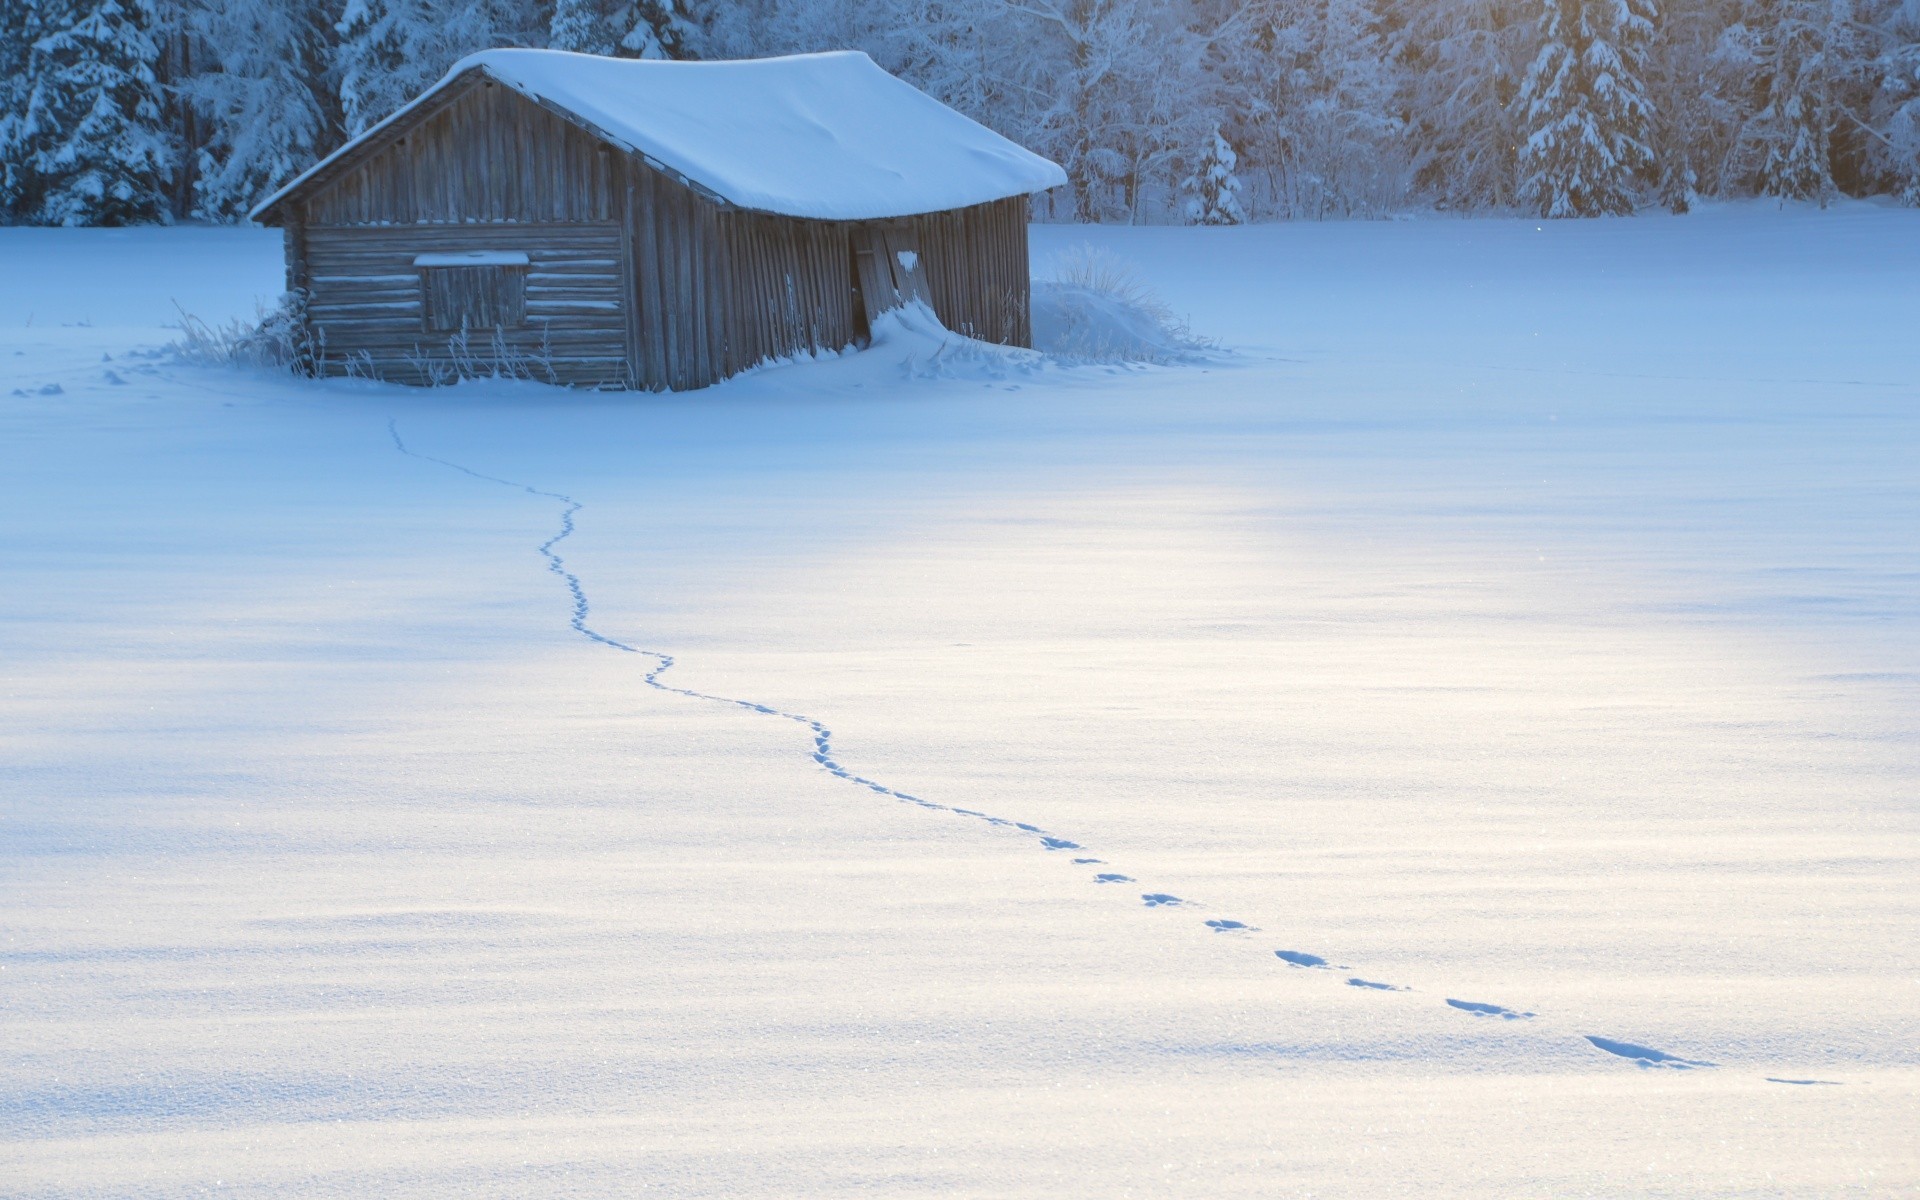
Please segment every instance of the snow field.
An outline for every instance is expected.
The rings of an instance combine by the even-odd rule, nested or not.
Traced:
[[[2,1165],[19,1194],[588,1195],[1886,1195],[1915,1187],[1914,704],[1920,697],[1910,296],[1920,243],[1912,214],[1857,205],[1827,214],[1746,210],[1580,225],[1452,221],[1180,231],[1036,229],[1036,255],[1086,239],[1110,245],[1232,359],[1176,368],[1050,368],[916,352],[911,329],[874,353],[769,370],[700,396],[635,398],[480,385],[434,393],[266,380],[127,355],[162,339],[168,293],[211,318],[277,286],[277,242],[239,231],[4,232],[7,273],[47,283],[0,299],[8,579],[3,605],[6,914]],[[886,786],[1078,843],[905,804],[820,771],[793,722],[647,688],[645,663],[579,637],[541,555],[567,505],[396,452],[388,421],[416,452],[573,498],[575,533],[551,547],[582,582],[595,631],[677,657],[660,682],[810,715],[834,729],[833,757]],[[1640,1068],[1590,1038],[1715,1066]]]

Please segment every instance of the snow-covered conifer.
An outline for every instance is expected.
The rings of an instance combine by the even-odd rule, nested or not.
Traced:
[[[498,46],[540,44],[550,33],[550,25],[533,6],[514,0],[348,0],[336,28],[338,43],[334,54],[339,81],[341,103],[348,132],[355,135],[380,120],[436,81],[454,62],[470,52]]]
[[[25,149],[22,191],[34,194],[33,207],[22,216],[37,223],[69,225],[117,225],[166,221],[170,215],[164,190],[173,155],[161,127],[161,100],[153,69],[159,52],[151,33],[153,11],[147,0],[84,0],[42,9],[44,32],[32,45],[27,66],[26,97],[17,128],[7,139]]]
[[[1651,110],[1641,76],[1653,24],[1649,0],[1544,0],[1541,17],[1542,46],[1521,89],[1525,136],[1518,153],[1519,198],[1547,217],[1580,217],[1633,212],[1637,184],[1651,166],[1650,131]]]
[[[1872,63],[1872,89],[1865,149],[1869,162],[1892,192],[1905,203],[1920,206],[1920,0],[1898,0],[1885,11],[1876,27],[1880,44]]]
[[[36,82],[34,46],[44,32],[42,21],[45,7],[40,0],[0,0],[0,222],[11,222],[33,206],[29,165],[36,148],[36,139],[29,136],[26,118]]]
[[[384,117],[403,100],[393,82],[405,66],[406,40],[401,27],[403,18],[390,0],[347,0],[335,30],[338,39],[334,53],[340,100],[347,132],[356,135]]]
[[[557,0],[550,23],[548,44],[552,49],[600,55],[611,55],[614,49],[608,19],[600,0]]]
[[[1828,56],[1832,17],[1831,0],[1765,0],[1758,10],[1764,102],[1749,129],[1758,146],[1757,187],[1762,195],[1825,202],[1834,194],[1830,144],[1833,118],[1830,87],[1834,65]]]
[[[615,27],[624,26],[626,31],[619,40],[619,51],[623,56],[645,59],[683,59],[700,57],[703,21],[690,0],[632,0],[624,6]]]
[[[200,48],[197,71],[177,86],[202,119],[202,143],[196,149],[199,174],[194,183],[194,211],[210,219],[234,218],[338,144],[344,134],[343,119],[329,76],[331,24],[310,0],[201,0],[189,25]]]
[[[1194,171],[1182,181],[1182,191],[1187,195],[1186,214],[1191,223],[1205,225],[1237,225],[1248,221],[1241,197],[1242,185],[1236,173],[1238,155],[1217,126],[1204,144]]]

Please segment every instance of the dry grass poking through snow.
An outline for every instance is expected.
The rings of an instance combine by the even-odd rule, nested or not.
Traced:
[[[1111,252],[1085,243],[1062,250],[1048,262],[1045,275],[1033,281],[1033,328],[1035,348],[1064,363],[1189,362],[1219,349],[1216,343],[1197,336],[1140,277],[1131,264]]]

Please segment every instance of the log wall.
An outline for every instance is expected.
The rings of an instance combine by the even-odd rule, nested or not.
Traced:
[[[629,382],[621,226],[608,223],[460,226],[308,227],[305,232],[309,321],[325,375],[364,374],[397,382],[439,383],[464,360],[484,371],[496,355],[495,330],[469,330],[464,345],[447,334],[427,330],[421,274],[412,261],[420,253],[478,250],[527,252],[524,326],[497,332],[507,353],[497,367],[538,380],[575,385],[623,387]]]

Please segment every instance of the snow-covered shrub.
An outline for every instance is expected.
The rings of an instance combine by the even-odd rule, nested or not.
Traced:
[[[1165,363],[1192,360],[1213,348],[1212,343],[1194,336],[1126,262],[1110,252],[1084,244],[1061,253],[1051,263],[1047,277],[1034,280],[1032,322],[1035,347],[1058,360],[1071,363],[1134,362]]]
[[[237,318],[213,325],[181,309],[179,326],[182,336],[171,348],[179,359],[199,365],[248,367],[312,374],[318,349],[312,342],[305,317],[305,293],[294,291],[284,294],[272,309],[263,309],[253,321]]]

